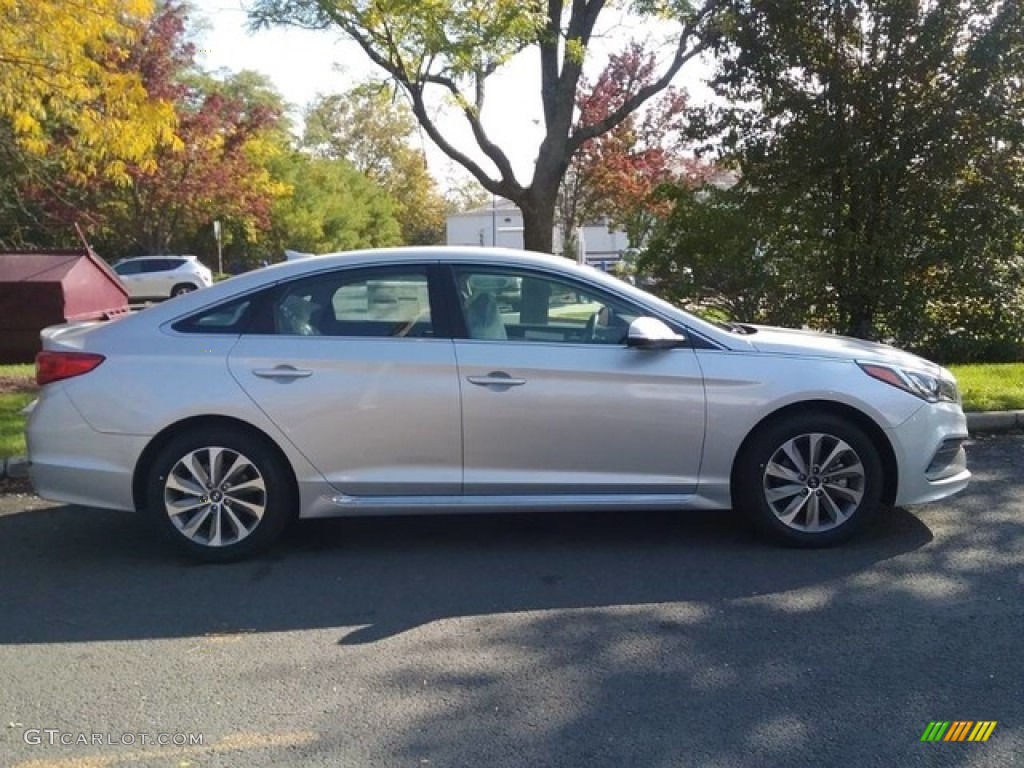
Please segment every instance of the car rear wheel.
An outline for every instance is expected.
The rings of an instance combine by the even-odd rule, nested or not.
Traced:
[[[177,285],[173,288],[170,295],[174,297],[197,290],[195,285],[186,283]]]
[[[279,537],[293,517],[296,507],[294,487],[279,455],[265,440],[242,430],[230,429],[200,429],[175,437],[159,452],[150,469],[147,486],[147,512],[160,531],[188,555],[208,562],[226,562],[246,557],[266,549]]]
[[[849,538],[864,525],[880,504],[883,482],[883,470],[878,451],[864,432],[852,422],[832,414],[812,412],[771,422],[753,435],[738,459],[733,478],[733,496],[737,506],[761,532],[784,544],[803,547],[827,546]]]

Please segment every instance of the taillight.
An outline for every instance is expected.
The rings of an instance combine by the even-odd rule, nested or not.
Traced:
[[[102,355],[90,353],[53,351],[43,350],[36,355],[36,382],[40,386],[84,374],[90,372],[102,363],[106,357]]]

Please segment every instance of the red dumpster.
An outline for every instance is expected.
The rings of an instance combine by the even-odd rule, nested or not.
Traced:
[[[47,326],[71,321],[100,320],[128,311],[127,293],[119,278],[102,259],[90,249],[13,252],[0,252],[0,363],[31,362],[40,348],[39,332]]]

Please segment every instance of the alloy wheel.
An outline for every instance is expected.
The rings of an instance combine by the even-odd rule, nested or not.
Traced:
[[[807,533],[820,533],[840,526],[858,510],[864,495],[867,474],[860,456],[848,443],[833,435],[822,433],[810,433],[796,436],[788,440],[777,449],[764,467],[763,482],[764,498],[775,517],[788,528]]]
[[[189,452],[175,463],[164,482],[163,494],[165,511],[175,528],[189,540],[206,547],[220,547],[234,545],[254,532],[263,519],[267,508],[267,492],[264,477],[253,461],[240,452],[222,447],[204,447]]]

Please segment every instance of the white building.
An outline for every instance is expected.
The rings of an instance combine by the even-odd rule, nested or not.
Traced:
[[[446,241],[448,245],[476,245],[516,248],[523,249],[523,217],[519,208],[506,199],[497,199],[492,205],[447,216]],[[586,263],[606,271],[610,271],[628,247],[628,240],[624,231],[610,230],[605,222],[586,224],[580,232]],[[560,228],[555,226],[553,242],[556,254],[561,255],[562,243]]]

